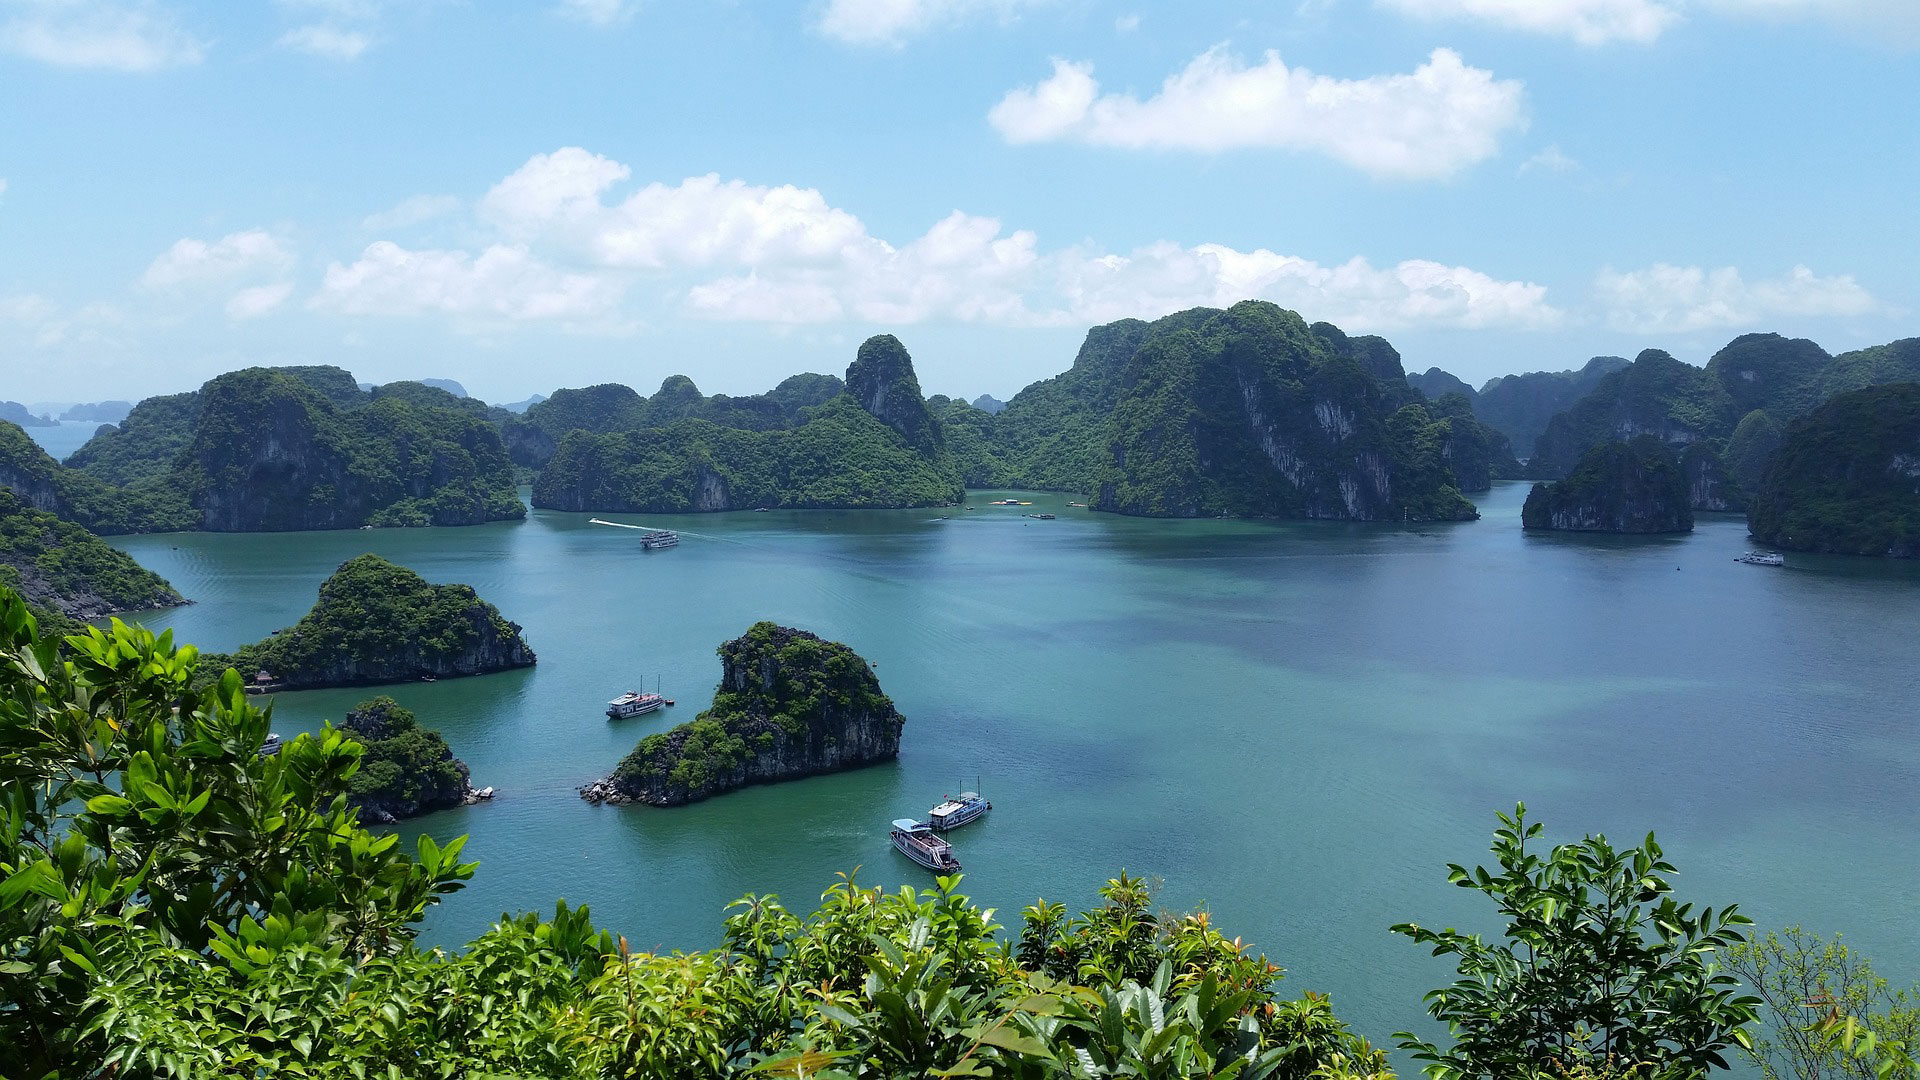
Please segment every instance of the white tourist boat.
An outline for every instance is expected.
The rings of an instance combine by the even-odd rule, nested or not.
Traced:
[[[670,530],[651,530],[644,533],[640,539],[643,550],[653,550],[676,546],[679,542],[678,534]]]
[[[651,693],[630,691],[609,701],[607,711],[608,718],[619,719],[657,711],[669,703],[660,693]]]
[[[934,831],[944,832],[954,829],[978,819],[991,809],[991,804],[976,792],[968,791],[956,796],[948,796],[929,811],[928,823]]]
[[[1736,557],[1736,561],[1753,565],[1776,566],[1785,566],[1784,556],[1777,553],[1748,551]]]
[[[893,822],[890,837],[894,846],[913,861],[937,873],[959,873],[961,865],[950,844],[934,833],[929,824],[908,819],[898,819]]]

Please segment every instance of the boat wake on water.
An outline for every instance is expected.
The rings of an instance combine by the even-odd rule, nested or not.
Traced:
[[[639,525],[609,521],[592,517],[588,523],[646,532],[663,532],[670,531],[651,526]],[[723,536],[699,533],[683,530],[672,530],[676,535],[695,537],[727,543],[739,544],[742,542]]]

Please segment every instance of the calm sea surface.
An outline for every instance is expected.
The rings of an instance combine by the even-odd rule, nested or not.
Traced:
[[[197,603],[145,619],[207,648],[228,649],[296,621],[339,562],[372,550],[440,582],[468,582],[526,630],[538,667],[474,679],[278,697],[277,729],[309,732],[372,693],[389,692],[444,734],[497,801],[408,823],[443,839],[466,832],[480,874],[432,916],[426,939],[457,945],[503,913],[579,902],[638,947],[697,948],[717,944],[722,906],[747,892],[776,892],[804,911],[841,870],[890,887],[929,879],[887,846],[886,825],[979,778],[996,810],[955,836],[969,892],[1011,924],[1037,896],[1090,905],[1101,882],[1122,869],[1159,878],[1167,906],[1201,906],[1290,969],[1287,989],[1330,991],[1341,1014],[1378,1042],[1421,1019],[1420,996],[1450,972],[1386,928],[1401,919],[1496,930],[1477,895],[1445,884],[1445,863],[1483,859],[1496,812],[1523,799],[1556,840],[1599,831],[1628,842],[1653,829],[1680,870],[1682,897],[1717,906],[1737,900],[1760,923],[1842,931],[1898,983],[1920,978],[1920,565],[1796,555],[1783,570],[1734,563],[1748,545],[1742,519],[1709,515],[1684,539],[1527,537],[1517,521],[1526,486],[1510,483],[1481,498],[1482,521],[1420,527],[1141,520],[1091,514],[1043,493],[1032,508],[987,507],[999,493],[973,493],[974,511],[786,512],[618,519],[681,529],[680,548],[643,553],[636,532],[588,524],[588,515],[534,512],[526,522],[470,528],[241,535],[185,534],[114,539]],[[640,736],[694,717],[718,682],[717,645],[762,618],[810,629],[866,655],[907,719],[899,763],[730,794],[686,809],[590,807],[573,788],[608,771]],[[658,679],[676,709],[610,723],[605,700]]]

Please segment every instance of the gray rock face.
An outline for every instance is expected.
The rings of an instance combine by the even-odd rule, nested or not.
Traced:
[[[1534,485],[1523,508],[1522,521],[1525,529],[1644,534],[1691,532],[1694,523],[1687,477],[1670,450],[1656,437],[1644,434],[1629,441],[1604,444],[1589,451],[1565,481]]]
[[[744,786],[787,780],[859,767],[897,757],[904,719],[881,690],[868,664],[845,646],[802,631],[762,622],[720,648],[724,673],[713,706],[693,722],[644,739],[612,775],[581,788],[581,796],[591,802],[642,802],[660,806],[683,805]]]

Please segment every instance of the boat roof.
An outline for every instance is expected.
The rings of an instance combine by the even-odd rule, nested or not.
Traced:
[[[903,831],[915,831],[928,828],[925,824],[912,819],[897,819],[892,822],[893,828]]]
[[[934,807],[930,812],[930,816],[944,816],[958,811],[964,808],[964,802],[956,800],[947,800]]]

